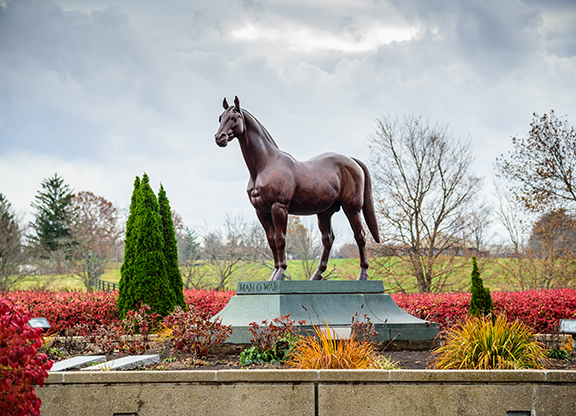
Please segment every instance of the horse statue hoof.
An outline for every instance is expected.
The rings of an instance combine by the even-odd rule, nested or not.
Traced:
[[[358,279],[356,280],[368,280],[368,274],[365,270],[361,270],[361,271],[358,276]]]

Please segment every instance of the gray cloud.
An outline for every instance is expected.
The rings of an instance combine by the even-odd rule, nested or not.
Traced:
[[[574,20],[570,3],[501,1],[497,2],[342,1],[330,2],[287,1],[267,2],[217,0],[203,3],[134,1],[93,0],[80,3],[68,0],[11,0],[0,13],[0,189],[21,210],[26,212],[42,179],[58,171],[78,190],[90,190],[127,206],[134,177],[147,171],[154,185],[162,181],[175,208],[189,225],[222,223],[225,213],[253,215],[244,190],[248,175],[236,142],[222,150],[213,143],[223,96],[239,96],[243,105],[265,124],[280,146],[303,160],[325,151],[335,151],[367,159],[366,139],[379,116],[413,113],[450,126],[457,137],[470,137],[476,153],[478,174],[491,176],[493,159],[509,147],[509,136],[527,133],[532,113],[554,110],[576,120],[573,79],[576,71]],[[338,226],[346,231],[345,220]]]

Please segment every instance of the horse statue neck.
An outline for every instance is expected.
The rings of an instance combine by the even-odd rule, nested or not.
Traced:
[[[242,137],[239,137],[240,146],[247,166],[253,179],[267,166],[270,161],[274,159],[277,154],[281,152],[274,140],[264,126],[253,116],[247,110],[241,109],[243,115],[246,129]]]

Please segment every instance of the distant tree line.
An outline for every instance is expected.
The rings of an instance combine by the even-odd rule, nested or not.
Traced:
[[[472,172],[474,158],[470,142],[454,138],[448,127],[412,116],[402,118],[386,117],[379,119],[369,141],[371,170],[382,238],[382,244],[369,243],[372,256],[370,273],[373,278],[385,279],[388,291],[433,292],[470,289],[454,286],[453,276],[471,265],[460,258],[476,256],[481,270],[493,256],[507,258],[498,262],[500,275],[519,289],[576,286],[576,183],[576,131],[565,118],[559,118],[552,112],[539,116],[535,114],[527,137],[512,137],[513,150],[497,159],[495,167],[498,176],[506,181],[507,187],[499,187],[494,204],[481,197],[483,180]],[[34,220],[28,225],[18,218],[6,196],[0,193],[0,290],[9,290],[25,276],[35,273],[76,276],[90,290],[110,262],[123,262],[122,276],[131,276],[127,264],[137,263],[132,231],[139,228],[146,230],[159,246],[169,247],[150,266],[164,269],[164,279],[172,285],[179,281],[186,288],[227,288],[235,281],[250,278],[271,269],[271,255],[264,232],[256,221],[227,217],[220,228],[188,228],[180,215],[170,209],[162,186],[157,196],[150,190],[147,175],[136,181],[128,218],[104,197],[85,191],[75,193],[60,175],[55,174],[43,180],[32,204]],[[293,279],[308,279],[316,267],[322,244],[315,227],[298,217],[291,217],[288,224],[287,253],[290,259],[301,263],[302,274],[287,276]],[[507,233],[508,244],[492,245],[487,231],[491,224],[500,224]],[[355,244],[344,243],[332,257],[357,256]],[[334,268],[327,278],[340,276]]]

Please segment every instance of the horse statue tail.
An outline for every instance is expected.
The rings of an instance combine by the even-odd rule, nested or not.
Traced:
[[[365,175],[364,196],[364,204],[362,209],[365,220],[370,231],[374,239],[378,243],[380,243],[379,233],[378,228],[372,195],[372,187],[370,174],[365,164],[356,158],[352,158],[362,169]]]

